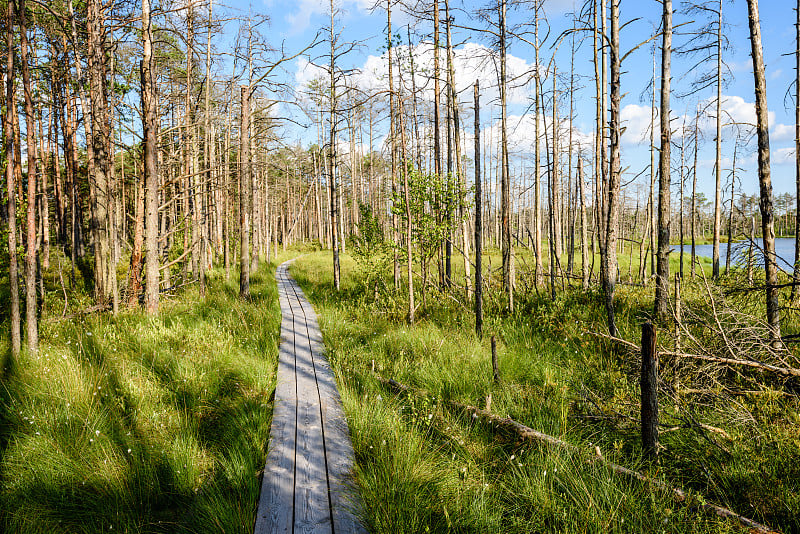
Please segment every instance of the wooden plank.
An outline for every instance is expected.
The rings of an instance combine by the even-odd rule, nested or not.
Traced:
[[[302,309],[302,305],[295,291],[295,283],[291,280],[291,286],[288,290],[293,292],[289,299],[294,317],[295,352],[298,405],[298,423],[296,456],[295,513],[295,530],[305,533],[332,532],[323,431],[317,384],[308,334],[308,327]]]
[[[347,426],[333,374],[326,358],[316,314],[300,288],[289,274],[287,261],[277,269],[276,274],[282,319],[277,381],[269,448],[256,521],[255,533],[277,532],[330,533],[345,534],[366,532],[357,519],[359,507],[358,493],[352,475],[354,456]]]
[[[354,453],[350,439],[349,430],[341,404],[341,400],[332,371],[325,355],[321,334],[314,311],[307,299],[303,297],[302,291],[294,281],[293,286],[301,302],[305,317],[319,395],[322,417],[332,516],[334,532],[355,533],[366,532],[355,515],[360,511],[360,503],[356,486],[352,477]]]
[[[275,395],[268,453],[263,477],[255,527],[255,534],[278,533],[289,533],[293,531],[293,511],[295,476],[295,460],[297,417],[297,394],[295,373],[294,327],[286,287],[286,280],[279,280],[279,296],[283,314]]]

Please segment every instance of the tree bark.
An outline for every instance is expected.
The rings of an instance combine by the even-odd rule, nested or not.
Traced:
[[[19,150],[19,143],[15,143],[14,135],[13,118],[16,111],[15,76],[14,32],[15,14],[13,1],[8,1],[6,12],[6,99],[3,117],[3,126],[5,149],[5,175],[7,183],[8,233],[9,265],[10,311],[10,344],[12,357],[17,357],[21,350],[21,325],[19,291],[17,246],[16,191],[17,187],[13,162],[14,158],[13,153]]]
[[[513,251],[511,241],[510,212],[510,181],[508,160],[507,131],[506,79],[506,0],[499,0],[500,52],[500,79],[499,83],[501,111],[501,159],[500,163],[501,171],[501,236],[503,288],[507,298],[509,312],[513,314],[514,308]]]
[[[758,0],[747,0],[753,64],[758,144],[758,158],[760,199],[759,204],[761,213],[766,283],[766,309],[767,321],[770,327],[771,344],[776,348],[780,346],[780,324],[777,282],[777,266],[776,261],[772,185],[771,179],[768,110],[767,104],[766,83],[759,15]]]
[[[700,109],[698,105],[694,127],[694,159],[692,171],[692,187],[691,210],[691,264],[690,273],[693,278],[696,266],[696,228],[697,212],[696,197],[697,173],[699,146],[699,113]],[[733,210],[733,206],[731,203],[731,213]],[[730,234],[729,236],[729,245],[730,243]]]
[[[541,211],[540,170],[540,135],[541,109],[542,111],[540,88],[541,84],[540,75],[539,50],[540,46],[539,39],[539,10],[542,4],[537,0],[535,6],[534,23],[535,41],[534,52],[535,56],[534,87],[535,124],[534,141],[534,237],[535,271],[535,283],[537,287],[542,285],[544,275],[542,253]]]
[[[240,234],[240,287],[239,296],[243,299],[250,299],[250,249],[249,236],[250,232],[251,196],[251,175],[252,171],[250,149],[250,106],[251,90],[250,86],[242,86],[241,91],[240,144],[239,151],[240,155],[239,159],[240,169],[239,183]]]
[[[475,326],[477,335],[482,338],[483,323],[482,288],[482,232],[483,228],[482,213],[482,184],[480,163],[480,98],[479,83],[476,79],[474,86],[474,148],[475,176],[474,180],[475,190],[475,228],[474,232],[475,248]]]
[[[36,265],[37,261],[36,238],[36,200],[38,167],[37,169],[34,117],[28,55],[29,48],[25,0],[19,0],[17,6],[17,13],[20,30],[20,59],[23,82],[24,106],[26,118],[27,156],[27,200],[26,223],[25,289],[26,295],[26,342],[29,353],[34,356],[38,351],[38,329],[37,318]]]
[[[577,168],[577,177],[579,189],[580,202],[581,232],[581,267],[582,285],[584,289],[588,289],[589,285],[589,256],[587,232],[587,224],[586,199],[584,190],[583,171],[583,159],[579,146]]]
[[[620,85],[619,0],[611,0],[610,13],[611,18],[610,77],[610,97],[611,109],[609,125],[610,147],[610,169],[608,185],[607,215],[604,271],[604,286],[605,302],[609,333],[615,336],[617,331],[615,322],[614,301],[613,301],[618,268],[617,261],[617,232],[619,212],[619,201],[621,181],[620,158]]]
[[[108,116],[105,65],[106,58],[103,43],[104,24],[101,11],[102,7],[99,0],[90,0],[87,4],[87,19],[89,74],[89,90],[91,110],[91,143],[95,162],[90,177],[90,183],[94,188],[95,196],[92,208],[94,237],[95,297],[99,304],[106,304],[110,296],[110,280],[108,280],[108,265],[110,256],[109,229],[108,223],[109,217],[108,187],[109,181],[109,148],[107,141]]]
[[[336,45],[334,28],[335,16],[334,2],[331,0],[330,5],[330,62],[329,66],[330,82],[330,174],[329,182],[330,196],[331,239],[333,251],[333,279],[335,291],[339,291],[340,285],[339,232],[337,226],[337,181],[336,140],[337,101],[335,71],[335,53]]]
[[[395,102],[396,98],[394,90],[393,68],[393,51],[391,13],[391,0],[387,0],[387,43],[388,65],[389,97],[390,119],[390,138],[391,168],[390,167],[391,177],[392,207],[397,200],[397,155],[396,132],[396,117]],[[392,251],[393,269],[393,279],[395,291],[400,288],[400,270],[398,254],[396,248]],[[395,240],[399,241],[400,231],[398,225],[398,215],[395,210],[391,210],[391,216],[392,234]]]
[[[451,28],[452,24],[449,7],[449,0],[445,0],[447,43],[448,80],[450,105],[453,123],[455,171],[460,194],[466,190],[465,178],[463,174],[461,155],[461,134],[457,88],[456,84],[455,67]],[[462,234],[463,260],[465,280],[465,290],[467,301],[472,297],[472,291],[471,268],[469,259],[470,253],[470,242],[468,236],[468,223],[463,202],[459,202],[459,212]]]
[[[663,322],[668,317],[668,306],[670,278],[669,273],[670,225],[670,152],[671,137],[670,122],[671,55],[672,41],[672,0],[664,0],[662,18],[663,16],[662,52],[660,138],[659,169],[658,237],[657,266],[657,273],[654,311],[657,319]]]
[[[796,189],[795,200],[796,204],[795,209],[795,251],[793,276],[794,284],[791,290],[791,301],[796,302],[798,295],[798,286],[800,283],[800,0],[798,0],[796,6],[796,39],[795,62],[796,73],[795,88],[795,117],[796,121],[795,132],[795,181]]]
[[[158,197],[159,181],[157,163],[157,151],[156,94],[154,64],[152,53],[153,38],[151,21],[150,0],[142,0],[143,59],[141,65],[141,96],[143,113],[144,157],[143,163],[145,196],[145,228],[146,268],[145,309],[149,315],[157,314],[159,306],[159,260],[158,237]]]
[[[715,150],[715,200],[712,257],[712,277],[715,281],[719,279],[720,269],[720,263],[719,256],[722,202],[721,201],[721,166],[722,162],[721,151],[722,115],[721,103],[722,99],[722,24],[722,0],[719,0],[718,8],[717,33],[716,82],[716,127]]]

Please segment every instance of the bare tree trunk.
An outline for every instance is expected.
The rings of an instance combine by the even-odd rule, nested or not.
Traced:
[[[451,26],[452,24],[449,7],[449,0],[445,0],[447,38],[448,70],[448,79],[450,107],[452,111],[454,138],[455,170],[460,191],[464,191],[466,187],[461,158],[461,133],[454,61]],[[463,261],[465,276],[466,299],[470,299],[472,295],[472,283],[470,269],[470,241],[468,237],[468,222],[463,201],[459,203],[459,214],[461,221],[463,256]]]
[[[685,166],[685,140],[686,136],[685,119],[682,129],[680,152],[679,192],[679,239],[680,243],[679,262],[679,268],[678,279],[682,280],[684,276],[684,240],[685,242],[684,233],[685,229],[684,214],[684,208]]]
[[[651,277],[656,274],[657,244],[657,220],[655,190],[656,175],[655,150],[655,140],[656,100],[656,47],[654,43],[653,48],[653,71],[652,84],[651,107],[650,138],[650,186],[649,193],[650,215],[650,234],[649,238],[650,246],[650,273]]]
[[[47,177],[48,171],[48,161],[49,157],[52,153],[52,147],[48,146],[47,154],[45,154],[45,139],[43,133],[43,111],[38,109],[39,119],[38,123],[39,129],[39,148],[41,172],[41,179],[39,184],[40,190],[39,197],[40,201],[41,241],[41,262],[44,269],[50,268],[50,232],[49,209],[48,181]],[[48,139],[52,139],[52,109],[48,116]],[[53,166],[57,166],[57,161]]]
[[[145,296],[145,307],[148,314],[152,315],[158,313],[159,301],[159,260],[158,237],[158,213],[159,203],[158,198],[159,182],[157,162],[158,147],[156,114],[157,110],[155,79],[152,45],[153,40],[151,23],[150,0],[142,0],[143,59],[141,65],[141,96],[143,113],[144,157],[145,218],[146,277]]]
[[[568,201],[572,195],[573,159],[573,130],[574,108],[574,101],[575,79],[574,74],[575,40],[573,32],[571,39],[570,74],[569,99],[568,132],[568,140],[567,144],[568,156],[568,178],[567,183]],[[568,255],[568,273],[572,276],[574,267],[574,258],[575,248],[574,244],[575,236],[575,221],[576,211],[574,208],[574,197],[571,202],[567,202],[566,211],[569,222]]]
[[[393,50],[391,16],[391,0],[387,0],[387,43],[388,65],[389,97],[390,119],[391,184],[392,196],[392,206],[396,202],[397,192],[397,157],[396,134],[396,118],[394,85],[393,72],[394,68],[392,56]],[[392,251],[393,267],[393,279],[395,291],[400,288],[400,270],[398,254],[396,248]],[[392,227],[392,234],[394,239],[399,241],[400,232],[398,225],[398,216],[394,209],[392,211],[391,221]]]
[[[503,288],[507,296],[509,313],[513,313],[514,307],[513,252],[511,238],[510,215],[510,181],[508,160],[507,129],[506,84],[506,0],[499,0],[500,32],[500,81],[499,85],[501,105],[501,159],[500,163],[501,171],[501,238],[503,281]]]
[[[717,98],[716,103],[716,128],[715,151],[715,194],[713,240],[712,263],[713,261],[712,273],[712,277],[715,281],[719,279],[720,264],[719,257],[722,201],[721,203],[721,168],[722,160],[721,155],[722,111],[721,107],[722,93],[722,71],[722,0],[719,0],[718,8],[717,35],[717,51],[716,64],[717,68],[716,79]]]
[[[577,177],[579,189],[580,202],[581,232],[581,265],[582,285],[584,289],[588,289],[589,285],[589,256],[587,230],[586,197],[585,198],[583,175],[583,161],[579,146],[578,157]]]
[[[210,227],[208,219],[207,195],[205,193],[211,185],[212,179],[212,159],[213,135],[210,118],[211,110],[211,88],[212,82],[211,69],[211,46],[213,15],[213,0],[208,0],[208,25],[206,49],[206,66],[204,125],[205,140],[204,145],[204,164],[206,171],[204,175],[204,182],[201,188],[201,202],[202,210],[200,223],[201,229],[200,255],[201,259],[200,270],[200,289],[201,295],[205,295],[206,277],[206,270],[209,241],[209,231]]]
[[[330,63],[329,67],[330,73],[330,165],[331,172],[329,180],[330,196],[331,240],[333,248],[333,279],[335,291],[339,291],[340,283],[339,239],[337,225],[337,184],[336,131],[337,99],[335,77],[335,51],[336,45],[334,27],[335,20],[334,0],[330,0]]]
[[[595,73],[595,98],[596,108],[594,184],[594,213],[595,231],[592,237],[596,236],[601,261],[600,278],[604,284],[605,270],[604,260],[605,256],[604,233],[606,212],[604,195],[606,175],[605,129],[606,111],[605,105],[606,79],[606,67],[605,44],[601,45],[598,41],[605,43],[606,35],[605,28],[606,24],[605,19],[606,15],[605,0],[594,0],[593,5],[593,65]],[[598,5],[600,10],[600,31],[598,31]],[[594,266],[594,254],[592,260]]]
[[[110,282],[107,278],[107,265],[109,260],[108,195],[109,169],[108,150],[105,132],[107,128],[108,115],[104,68],[106,59],[103,43],[104,27],[101,10],[100,0],[90,0],[87,4],[88,13],[87,18],[88,48],[91,114],[91,142],[95,163],[90,174],[90,184],[94,186],[95,197],[92,209],[93,216],[95,268],[95,296],[99,303],[106,304],[110,295]]]
[[[621,173],[620,166],[620,82],[619,27],[619,0],[611,0],[611,46],[610,50],[611,58],[611,90],[610,94],[611,110],[609,126],[610,142],[610,171],[609,175],[605,253],[604,284],[605,302],[610,336],[616,336],[616,330],[614,304],[613,300],[618,269],[617,260],[617,235]]]
[[[534,237],[535,259],[535,286],[540,286],[543,282],[544,273],[541,246],[542,248],[541,222],[540,159],[540,127],[542,106],[540,90],[541,84],[539,66],[539,10],[542,4],[537,0],[535,7],[534,21],[535,41],[535,62],[536,68],[534,72],[534,101],[535,111],[534,156]]]
[[[15,173],[13,166],[13,153],[19,151],[19,143],[15,143],[13,121],[13,117],[16,112],[15,77],[14,30],[15,17],[13,1],[8,1],[6,12],[6,97],[6,104],[3,117],[3,126],[5,149],[5,176],[7,181],[9,272],[10,304],[10,343],[12,356],[17,357],[21,350],[21,325],[19,291],[17,247],[16,191],[17,187]]]
[[[726,265],[725,272],[728,273],[731,264],[731,260],[733,228],[734,194],[736,171],[736,166],[738,146],[738,139],[737,142],[734,146],[734,150],[732,164],[730,197],[730,207],[728,217],[728,240],[726,250]],[[793,286],[794,289],[797,286]]]
[[[228,99],[228,109],[225,132],[224,147],[224,170],[223,174],[224,188],[224,202],[223,237],[223,246],[225,279],[230,280],[231,252],[231,231],[230,229],[233,205],[230,198],[231,194],[230,173],[230,137],[233,124],[231,106],[232,97]]]
[[[553,82],[552,105],[552,124],[553,140],[552,149],[553,157],[551,174],[552,210],[551,216],[552,220],[554,246],[553,247],[555,262],[554,266],[560,271],[562,267],[560,263],[563,252],[562,231],[561,232],[562,223],[560,213],[561,197],[560,156],[560,120],[558,114],[557,67],[556,62],[553,62]]]
[[[796,6],[796,39],[795,62],[796,73],[795,88],[795,117],[796,121],[795,132],[795,180],[796,184],[795,231],[795,251],[793,277],[794,284],[791,290],[791,301],[796,302],[798,295],[798,284],[800,284],[800,0],[798,0]]]
[[[402,108],[398,108],[398,115],[401,143],[403,167],[402,166],[406,222],[406,254],[407,270],[408,292],[409,299],[408,304],[408,314],[407,318],[409,323],[413,323],[415,319],[415,297],[413,279],[413,221],[411,216],[410,189],[408,173],[410,167],[405,163],[407,162],[405,141],[406,137],[402,112]],[[421,259],[421,266],[423,273],[422,296],[424,306],[425,300],[425,288],[426,274],[425,259]],[[402,99],[399,99],[398,106],[402,106]]]
[[[761,213],[766,283],[766,309],[767,321],[770,327],[771,344],[776,348],[780,345],[780,325],[776,261],[773,204],[770,163],[769,128],[765,73],[758,5],[758,0],[747,0],[753,64],[757,125],[760,198],[759,204]]]
[[[26,318],[26,336],[28,352],[32,355],[38,354],[38,347],[37,301],[36,282],[36,262],[37,258],[36,241],[36,212],[35,214],[38,168],[37,170],[34,118],[28,55],[29,45],[27,31],[26,9],[25,0],[19,0],[17,13],[20,30],[20,59],[23,82],[24,104],[26,118],[27,154],[28,169],[27,178],[26,246],[25,266]]]
[[[250,245],[249,241],[251,208],[250,204],[252,200],[251,177],[252,168],[250,150],[250,100],[252,92],[250,86],[241,87],[241,104],[239,161],[240,165],[239,187],[240,230],[240,299],[250,299]]]
[[[476,79],[474,86],[474,139],[475,183],[475,229],[474,233],[475,247],[475,325],[477,335],[482,338],[483,319],[482,292],[482,228],[483,224],[482,217],[482,182],[480,168],[480,100],[479,83]]]
[[[692,171],[693,178],[692,183],[691,216],[691,266],[690,273],[693,278],[696,266],[696,221],[697,217],[696,194],[699,139],[699,114],[700,108],[698,107],[695,119],[694,132],[694,159]],[[729,236],[729,245],[730,243],[730,234]],[[731,203],[731,211],[733,206]]]
[[[131,252],[127,293],[128,301],[128,306],[133,307],[138,305],[138,301],[141,290],[141,278],[142,254],[144,227],[144,213],[145,191],[144,183],[140,181],[137,185],[137,189],[135,203],[135,214],[133,247]]]
[[[654,309],[657,319],[663,322],[668,316],[669,287],[670,281],[669,270],[670,226],[670,142],[671,135],[670,124],[671,52],[672,44],[672,0],[664,0],[663,7],[662,61],[660,135],[659,176],[658,244],[657,261],[657,276]]]

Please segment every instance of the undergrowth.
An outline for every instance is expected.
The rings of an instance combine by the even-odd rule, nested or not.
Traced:
[[[796,396],[762,395],[738,398],[735,403],[685,395],[680,402],[662,401],[661,463],[655,465],[642,461],[638,423],[638,360],[588,332],[603,330],[605,313],[598,290],[560,289],[553,301],[547,292],[523,294],[513,315],[503,311],[501,298],[488,295],[484,340],[474,335],[472,310],[432,289],[415,325],[406,324],[404,291],[388,290],[377,293],[373,282],[366,283],[358,265],[345,255],[342,259],[342,287],[339,294],[332,289],[329,254],[321,253],[301,258],[290,270],[320,312],[320,323],[350,424],[368,528],[376,532],[737,532],[736,524],[701,512],[695,506],[706,499],[787,532],[800,530],[799,446]],[[485,408],[576,445],[579,452],[517,441],[447,407],[449,399]],[[648,288],[619,285],[617,319],[623,337],[635,341],[653,303]],[[677,504],[668,492],[614,474],[600,462],[592,461],[595,446],[610,460],[690,491],[689,504]],[[424,390],[423,396],[398,395],[381,385],[375,374]],[[489,336],[497,337],[502,383],[493,385],[489,345]],[[726,438],[698,426],[697,422],[725,431]]]
[[[40,329],[40,351],[36,357],[24,352],[17,360],[4,353],[0,376],[0,531],[20,533],[161,532],[252,532],[271,418],[280,318],[272,264],[251,275],[251,301],[239,300],[237,280],[225,281],[220,271],[209,272],[207,296],[202,299],[192,285],[161,305],[160,313],[152,318],[139,311],[124,310],[117,316],[89,314],[62,320],[56,292],[50,295]],[[7,331],[1,343],[8,347]]]

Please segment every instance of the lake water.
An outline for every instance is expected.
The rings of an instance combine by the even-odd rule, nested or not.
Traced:
[[[795,238],[776,238],[776,253],[778,257],[778,263],[779,267],[785,270],[791,271],[794,258]],[[744,264],[746,261],[748,245],[747,241],[732,243],[732,262],[737,263]],[[712,258],[713,254],[713,245],[709,244],[707,245],[695,245],[696,255]],[[727,247],[727,243],[720,243],[720,265],[724,269]],[[763,258],[759,251],[754,248],[753,253],[759,264],[763,265]],[[684,255],[691,256],[691,245],[688,244],[684,246]],[[680,254],[680,245],[673,245],[674,254]],[[756,239],[756,246],[763,247],[762,239]],[[738,251],[739,261],[737,262],[737,253]]]

